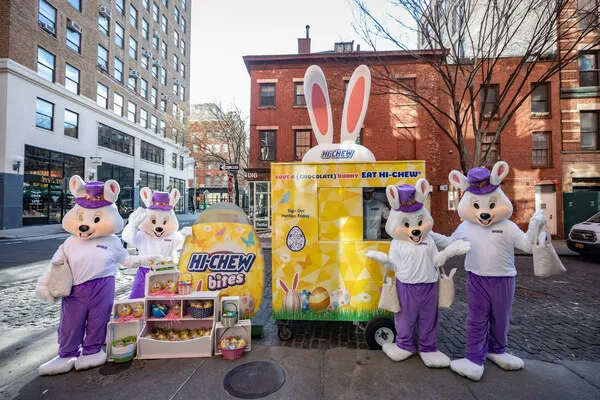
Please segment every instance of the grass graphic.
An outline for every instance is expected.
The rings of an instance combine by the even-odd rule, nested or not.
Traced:
[[[352,309],[347,308],[330,311],[326,311],[319,313],[295,311],[273,310],[272,315],[274,320],[305,320],[328,321],[368,321],[379,316],[392,316],[392,313],[381,309]]]

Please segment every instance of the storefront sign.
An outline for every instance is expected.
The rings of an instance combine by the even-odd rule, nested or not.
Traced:
[[[256,172],[249,172],[245,175],[247,175],[247,179],[257,179],[258,177],[258,173]]]
[[[259,229],[268,229],[268,221],[266,220],[256,220],[255,223],[255,227]]]
[[[90,165],[93,166],[100,166],[102,165],[102,161],[101,157],[90,157]]]

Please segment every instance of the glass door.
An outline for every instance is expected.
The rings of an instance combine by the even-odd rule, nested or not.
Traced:
[[[48,198],[49,214],[48,223],[61,223],[63,214],[62,199],[63,193],[61,185],[54,184],[50,184],[48,187]]]
[[[48,223],[48,184],[37,182],[24,182],[23,191],[23,225],[45,224]]]

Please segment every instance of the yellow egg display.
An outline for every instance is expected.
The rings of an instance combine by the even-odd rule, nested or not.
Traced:
[[[161,289],[162,291],[162,287],[160,283],[161,282],[156,282],[152,284],[151,289],[151,293],[155,293],[160,291]]]
[[[144,312],[144,308],[143,304],[139,304],[135,306],[133,310],[133,316],[137,318],[138,318],[142,317]]]
[[[168,293],[173,294],[171,293],[175,293],[177,286],[174,281],[168,280],[165,284],[164,286]]]
[[[132,309],[130,305],[126,304],[124,305],[122,305],[119,310],[119,315],[120,317],[124,317],[128,316],[132,314]]]
[[[180,305],[177,303],[173,305],[172,310],[173,314],[176,315],[180,315],[181,311]]]
[[[310,311],[317,313],[326,310],[330,303],[330,298],[329,294],[325,288],[321,287],[318,287],[312,291],[309,298],[308,305]]]

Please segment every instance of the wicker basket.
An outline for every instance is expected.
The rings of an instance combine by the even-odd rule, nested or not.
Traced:
[[[221,322],[224,327],[232,327],[236,325],[238,321],[238,315],[239,315],[238,311],[237,306],[235,303],[231,302],[226,302],[223,307],[221,318]],[[227,311],[233,311],[231,310],[227,310],[228,306],[233,306],[234,308],[233,312],[234,314],[229,316],[224,314]]]
[[[178,287],[177,285],[178,294],[181,295],[188,295],[191,293],[192,289],[192,275],[189,273],[181,273],[179,276]],[[181,282],[184,275],[190,276],[189,277],[189,284],[182,284]]]
[[[190,314],[193,318],[199,319],[206,318],[210,317],[213,314],[214,306],[209,308],[201,308],[189,307],[188,305],[188,310]]]
[[[223,333],[220,337],[218,343],[221,350],[221,352],[224,358],[228,360],[235,360],[241,358],[247,348],[247,345],[241,348],[235,349],[228,349],[221,347],[221,341],[225,334],[230,328],[226,329],[225,329]]]

